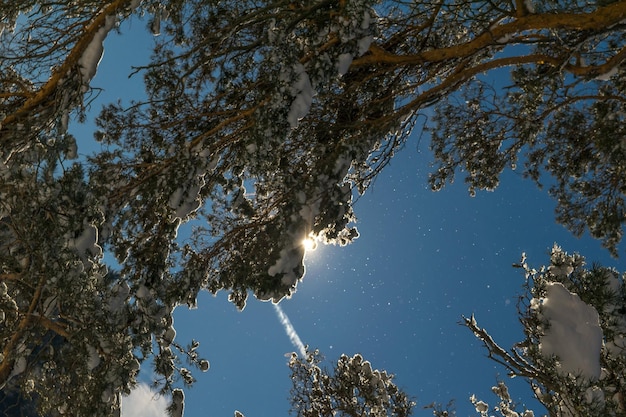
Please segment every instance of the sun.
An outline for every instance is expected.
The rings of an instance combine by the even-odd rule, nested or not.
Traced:
[[[317,247],[317,242],[312,238],[308,237],[303,239],[301,243],[305,250],[306,251],[314,251]]]

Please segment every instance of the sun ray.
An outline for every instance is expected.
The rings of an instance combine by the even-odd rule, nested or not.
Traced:
[[[308,237],[303,239],[301,243],[305,250],[305,251],[309,252],[310,251],[314,251],[317,247],[317,243],[315,239]]]

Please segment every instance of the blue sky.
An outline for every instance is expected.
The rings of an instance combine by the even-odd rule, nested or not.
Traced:
[[[545,192],[515,173],[507,173],[496,192],[480,192],[470,199],[461,179],[437,194],[430,191],[427,184],[430,158],[427,139],[415,136],[377,179],[371,189],[355,205],[361,237],[347,248],[321,246],[306,256],[307,273],[296,294],[280,304],[304,343],[319,349],[331,362],[341,354],[361,353],[373,366],[396,374],[398,384],[418,401],[415,416],[431,414],[419,408],[434,401],[445,403],[454,398],[460,416],[473,415],[468,397],[473,394],[491,404],[495,401],[489,390],[499,376],[504,378],[503,370],[487,359],[481,345],[468,330],[458,324],[462,315],[475,314],[480,325],[487,328],[504,348],[523,338],[516,311],[516,301],[523,283],[523,275],[511,266],[524,250],[535,267],[547,262],[549,249],[556,242],[569,252],[578,251],[592,261],[625,270],[624,260],[613,260],[599,243],[586,237],[577,239],[554,221],[554,203]],[[236,310],[223,292],[215,297],[203,293],[197,310],[177,309],[175,316],[178,342],[185,344],[193,338],[201,342],[200,353],[212,363],[209,372],[197,375],[198,383],[187,392],[185,416],[232,416],[235,408],[249,417],[287,416],[290,381],[285,354],[295,350],[270,304],[251,300],[243,313]],[[95,114],[104,103],[142,93],[141,76],[126,80],[129,65],[141,64],[149,53],[150,35],[145,32],[145,21],[134,20],[123,28],[123,37],[111,36],[105,44],[105,55],[92,85],[106,89],[91,106]],[[511,385],[513,398],[529,402],[530,391],[521,381]],[[93,128],[88,125],[73,129],[80,147]],[[143,417],[151,417],[144,407]],[[135,417],[128,411],[124,417]]]

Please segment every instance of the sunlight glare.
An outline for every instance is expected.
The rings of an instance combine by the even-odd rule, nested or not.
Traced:
[[[302,239],[302,245],[307,252],[309,251],[313,251],[316,249],[317,245],[316,241],[313,239],[309,237]]]

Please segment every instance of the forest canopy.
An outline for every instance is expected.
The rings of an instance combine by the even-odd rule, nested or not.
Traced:
[[[416,125],[429,130],[435,162],[430,185],[437,190],[461,174],[471,191],[495,188],[504,169],[514,169],[547,188],[557,202],[556,219],[578,236],[588,230],[615,255],[623,233],[626,147],[623,134],[626,1],[448,1],[354,0],[268,1],[134,0],[54,2],[31,0],[0,4],[0,305],[2,309],[0,383],[25,387],[36,393],[43,413],[80,405],[75,414],[111,415],[118,407],[118,395],[132,389],[141,362],[152,360],[163,392],[174,391],[175,381],[193,382],[190,372],[176,363],[177,354],[204,371],[208,366],[193,343],[186,347],[173,340],[172,312],[180,304],[195,306],[199,291],[227,291],[232,302],[242,310],[249,295],[275,302],[292,295],[304,273],[304,238],[345,246],[358,236],[352,204],[404,144]],[[157,35],[149,64],[137,69],[147,94],[126,104],[112,102],[98,112],[94,137],[102,149],[82,159],[77,151],[92,138],[72,137],[67,127],[87,117],[94,76],[103,53],[103,42],[124,21],[148,15],[148,30]],[[179,227],[194,220],[195,235],[184,241],[177,238]],[[119,270],[104,263],[103,252],[114,254]],[[67,375],[68,383],[56,384],[58,374]]]

